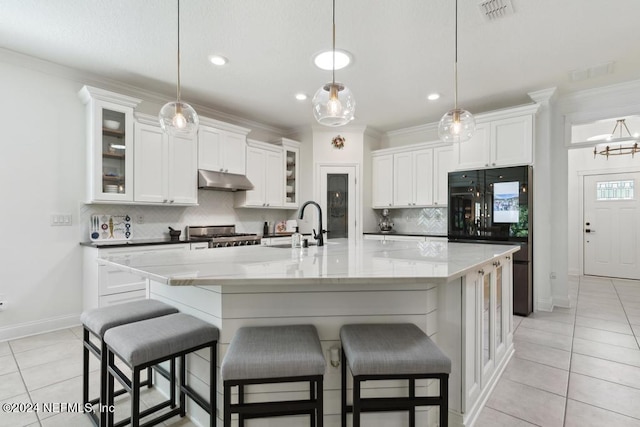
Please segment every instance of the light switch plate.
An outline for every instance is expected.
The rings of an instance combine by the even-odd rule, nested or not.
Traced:
[[[72,224],[72,215],[70,214],[52,214],[50,217],[50,225],[53,226],[71,226]]]

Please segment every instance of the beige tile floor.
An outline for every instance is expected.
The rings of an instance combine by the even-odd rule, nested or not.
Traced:
[[[640,426],[640,349],[637,338],[640,334],[640,282],[612,279],[582,277],[570,286],[574,308],[556,309],[550,313],[536,313],[526,318],[515,317],[516,330],[514,336],[516,351],[474,426],[477,427],[563,426],[570,427],[607,426]],[[81,402],[82,330],[78,327],[0,343],[0,403],[24,403]],[[13,413],[0,412],[0,427],[37,426],[92,426],[87,415],[67,412]],[[146,389],[142,392],[142,407],[158,402],[158,392]],[[119,398],[117,418],[128,412],[127,398]],[[92,358],[91,390],[97,390],[97,365]],[[190,421],[173,418],[164,425],[191,426]]]
[[[516,329],[514,334],[515,354],[509,363],[476,422],[474,427],[551,426],[580,427],[599,426],[640,426],[640,348],[637,341],[640,336],[640,282],[628,280],[582,277],[569,285],[573,307],[568,309],[557,308],[551,313],[538,312],[526,318],[515,317]]]

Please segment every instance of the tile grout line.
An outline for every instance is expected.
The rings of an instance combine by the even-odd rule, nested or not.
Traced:
[[[567,422],[567,415],[569,396],[569,391],[571,379],[571,369],[573,357],[574,340],[575,334],[576,324],[576,320],[578,309],[578,305],[580,297],[580,292],[581,278],[579,278],[578,283],[578,287],[576,297],[575,309],[574,313],[573,332],[571,342],[570,354],[569,361],[567,382],[565,400],[563,419],[563,426],[565,426]]]
[[[627,314],[626,310],[618,292],[618,290],[615,284],[612,279],[612,284],[620,302],[621,303],[623,312],[628,323],[630,327],[636,342],[636,344],[638,347],[639,350],[640,348],[640,344],[633,328],[631,325],[631,322]]]
[[[16,365],[21,380],[27,395],[30,402],[33,404],[33,399],[30,392],[22,373],[22,370],[19,365],[15,356],[15,353],[10,341],[7,341],[12,356]],[[36,424],[41,426],[41,421],[37,411],[36,410],[35,416],[36,414],[36,423],[25,424],[27,426],[32,426]]]

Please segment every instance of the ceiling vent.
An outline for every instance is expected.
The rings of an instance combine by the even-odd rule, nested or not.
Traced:
[[[483,0],[478,5],[480,10],[482,14],[486,20],[491,21],[514,13],[512,3],[511,5],[511,0]]]

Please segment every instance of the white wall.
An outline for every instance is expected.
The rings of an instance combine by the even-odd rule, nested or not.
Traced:
[[[199,190],[199,207],[165,207],[102,205],[85,205],[86,122],[85,109],[77,94],[85,83],[145,99],[138,111],[156,115],[162,101],[162,96],[100,80],[63,67],[0,50],[0,80],[6,83],[3,87],[4,102],[0,106],[3,129],[0,175],[3,184],[0,222],[4,229],[0,243],[1,268],[0,294],[7,302],[6,310],[0,312],[0,341],[78,324],[82,306],[82,261],[80,241],[88,241],[88,219],[92,213],[118,214],[124,212],[144,215],[144,224],[133,224],[136,237],[165,237],[168,225],[182,229],[187,225],[235,223],[240,231],[261,233],[263,222],[293,218],[296,211],[233,209],[233,193]],[[196,106],[199,114],[255,129],[249,136],[271,141],[284,134],[275,129],[240,119],[232,120]],[[51,214],[72,214],[73,226],[50,226]]]

